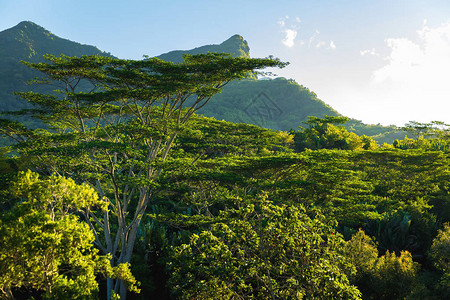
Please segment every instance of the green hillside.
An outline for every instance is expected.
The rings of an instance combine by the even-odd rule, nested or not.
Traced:
[[[213,116],[218,119],[222,119],[233,122],[238,122],[251,123],[263,127],[280,130],[296,129],[300,125],[300,121],[306,120],[308,116],[339,115],[338,113],[319,99],[313,92],[291,80],[287,80],[284,78],[278,78],[271,80],[245,80],[233,82],[226,87],[221,94],[215,96],[210,104],[204,107],[200,112],[207,116]]]
[[[252,124],[267,128],[287,131],[298,128],[310,116],[341,116],[338,112],[318,98],[316,94],[293,80],[282,78],[257,80],[255,76],[248,79],[231,83],[223,89],[222,93],[214,97],[209,104],[198,112],[206,116],[228,121]],[[26,81],[38,76],[34,71],[21,64],[21,60],[33,62],[43,61],[43,54],[75,56],[92,55],[113,56],[109,53],[103,52],[94,46],[84,45],[58,37],[42,27],[29,21],[25,21],[12,28],[0,32],[0,111],[9,111],[27,107],[25,103],[12,93],[29,90]],[[250,57],[250,49],[248,44],[241,35],[234,35],[219,45],[208,45],[188,50],[177,50],[162,54],[158,58],[175,62],[181,62],[184,54],[198,54],[211,52],[230,53],[236,57]],[[394,127],[388,127],[377,125],[367,125],[357,120],[352,120],[346,125],[349,130],[359,135],[365,134],[371,136],[380,143],[386,142],[391,143],[395,138],[404,138],[404,133],[400,132]],[[48,87],[34,86],[35,91],[44,92]]]
[[[23,91],[29,89],[25,82],[39,75],[29,68],[20,63],[21,60],[33,62],[42,62],[44,54],[75,56],[88,55],[96,55],[111,56],[111,54],[103,52],[94,46],[84,45],[65,39],[56,36],[44,28],[32,22],[24,21],[12,28],[0,32],[0,111],[16,110],[25,107],[24,101],[20,101],[12,92]]]
[[[244,80],[233,82],[224,88],[222,93],[215,96],[210,104],[199,110],[203,115],[223,120],[252,124],[267,128],[286,131],[295,130],[305,122],[309,116],[323,117],[324,115],[331,116],[343,116],[318,98],[316,94],[293,80],[288,80],[284,78],[276,78],[271,80]],[[399,131],[395,126],[368,125],[354,119],[350,119],[346,126],[348,130],[357,134],[371,136],[380,143],[386,142],[391,143],[394,139],[403,138],[405,133]]]
[[[306,121],[308,116],[316,116],[320,117],[324,115],[337,116],[339,113],[319,99],[315,93],[291,80],[283,78],[257,80],[256,77],[244,80],[233,82],[224,87],[222,93],[214,96],[210,103],[199,111],[206,116],[226,121],[248,123],[268,128],[287,131],[298,127],[302,121]],[[235,35],[219,45],[208,45],[189,50],[168,52],[157,57],[174,62],[180,62],[184,54],[197,54],[210,52],[227,53],[242,57],[250,57],[250,48],[242,36]]]
[[[24,93],[23,97],[36,106],[33,117],[55,127],[57,131],[29,130],[17,123],[0,120],[0,135],[14,138],[21,142],[0,150],[0,284],[0,299],[114,299],[115,290],[120,292],[121,299],[160,299],[447,299],[450,275],[448,265],[450,242],[450,199],[448,191],[450,166],[448,130],[413,123],[410,129],[432,134],[437,138],[396,141],[393,145],[377,148],[370,137],[361,138],[339,126],[346,117],[309,118],[308,128],[293,135],[248,124],[228,122],[191,114],[208,101],[212,86],[219,86],[263,66],[284,66],[278,60],[231,58],[211,54],[178,65],[154,59],[146,62],[105,58],[97,56],[52,58],[45,64],[28,64],[65,86],[68,78],[92,80],[101,88],[89,91],[78,85],[55,98],[48,94]],[[274,87],[244,106],[246,116],[254,121],[271,121],[267,116],[282,119],[284,110],[269,97],[287,90],[285,79],[272,80]],[[307,99],[312,93],[292,82],[294,94],[304,92]],[[190,105],[184,101],[194,92],[197,99]],[[241,81],[257,85],[265,81]]]
[[[151,58],[141,61],[95,56],[47,56],[45,63],[25,64],[50,80],[31,86],[32,92],[19,93],[33,109],[22,111],[29,118],[9,120],[0,118],[0,138],[11,138],[14,142],[0,151],[0,299],[128,299],[246,299],[393,299],[447,299],[450,292],[450,201],[449,186],[450,164],[450,126],[439,121],[426,124],[411,122],[405,127],[418,138],[400,140],[378,147],[372,138],[347,131],[341,124],[355,132],[386,138],[401,133],[397,128],[366,124],[342,116],[305,87],[285,78],[267,79],[246,78],[260,69],[285,67],[285,63],[273,58],[232,57],[210,53],[177,63]],[[22,29],[12,33],[11,47],[19,49],[11,57],[30,55],[29,60],[39,61],[39,56],[47,51],[45,33],[40,26],[21,23]],[[236,36],[222,44],[234,44],[227,51],[249,56],[248,47],[242,37]],[[10,84],[34,75],[11,69],[20,79],[5,76],[1,79]],[[189,51],[168,53],[174,59]],[[219,44],[206,47],[223,53]],[[300,125],[306,126],[294,132],[285,132]],[[211,118],[196,114],[200,108],[202,114],[216,116]]]
[[[331,116],[343,116],[316,96],[314,92],[290,79],[281,78],[269,79],[265,78],[259,80],[255,78],[233,82],[223,88],[222,93],[214,96],[210,103],[198,111],[203,115],[221,120],[251,124],[271,129],[287,131],[292,129],[296,130],[310,116],[322,117],[326,115]],[[216,45],[209,45],[187,50],[170,51],[157,57],[174,62],[181,62],[184,54],[196,54],[212,52],[224,53],[230,53],[234,56],[250,57],[250,48],[242,36],[234,35],[223,43]],[[365,124],[358,120],[352,119],[345,125],[348,130],[360,135],[367,135],[372,137],[379,143],[390,143],[394,140],[404,138],[405,134],[394,126],[370,125]]]

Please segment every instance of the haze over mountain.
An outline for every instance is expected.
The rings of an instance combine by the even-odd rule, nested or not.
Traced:
[[[325,115],[336,116],[341,115],[317,97],[315,93],[291,80],[283,78],[269,79],[261,79],[252,78],[228,84],[224,89],[222,93],[215,96],[200,112],[206,116],[233,122],[241,122],[250,123],[268,128],[287,131],[291,129],[295,129],[310,116],[321,117]],[[84,45],[65,39],[56,36],[41,26],[25,20],[16,26],[0,33],[0,111],[15,110],[25,107],[25,102],[19,100],[12,92],[31,89],[24,82],[39,75],[18,62],[21,60],[35,62],[43,61],[43,54],[76,56],[89,55],[113,56],[100,50],[94,46]],[[188,50],[176,50],[158,56],[159,58],[175,62],[181,62],[183,54],[197,54],[210,52],[229,53],[235,56],[250,57],[250,49],[248,44],[241,35],[235,35],[218,45],[208,45]],[[392,141],[393,136],[387,137],[390,132],[397,132],[394,127],[375,126],[368,126],[356,120],[352,120],[346,125],[349,129],[357,133],[372,136],[379,141]],[[42,86],[38,87],[32,86],[34,90],[43,91],[49,87]]]

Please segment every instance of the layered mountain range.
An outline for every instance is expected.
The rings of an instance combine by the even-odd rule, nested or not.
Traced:
[[[308,116],[341,116],[338,112],[317,97],[315,93],[294,81],[283,78],[267,79],[259,79],[255,77],[231,83],[224,88],[221,94],[217,95],[199,112],[203,115],[221,120],[249,123],[268,128],[287,131],[301,126]],[[94,46],[81,44],[56,36],[44,28],[32,22],[24,21],[12,28],[0,32],[0,111],[15,110],[26,107],[26,103],[19,99],[13,92],[39,89],[40,93],[49,87],[42,86],[28,86],[25,82],[39,75],[20,63],[21,60],[35,62],[43,61],[43,54],[75,56],[92,55],[113,56],[100,50]],[[208,45],[189,50],[176,50],[157,56],[162,59],[174,62],[181,62],[184,54],[196,54],[212,52],[229,53],[235,56],[250,57],[248,44],[241,35],[235,35],[218,45]],[[357,120],[351,119],[346,125],[348,129],[360,135],[365,134],[372,137],[379,142],[391,142],[396,138],[403,138],[404,134],[394,127],[389,127],[378,125],[367,125]]]

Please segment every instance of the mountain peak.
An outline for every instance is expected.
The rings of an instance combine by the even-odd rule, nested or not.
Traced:
[[[62,54],[69,56],[96,55],[111,56],[109,53],[102,52],[94,46],[84,45],[65,39],[59,37],[42,27],[30,21],[23,21],[13,27],[0,32],[0,111],[9,110],[15,110],[26,107],[18,102],[12,92],[26,91],[30,88],[24,82],[39,75],[36,71],[31,70],[19,62],[22,60],[32,62],[43,62],[43,54],[50,54],[58,56]]]
[[[207,45],[199,47],[189,50],[179,50],[173,51],[163,54],[157,57],[165,60],[175,62],[183,62],[183,54],[192,54],[190,55],[199,54],[203,54],[211,52],[224,53],[229,53],[236,57],[250,57],[249,52],[250,50],[248,44],[241,35],[235,34],[220,44]]]
[[[21,22],[14,27],[21,28],[26,28],[31,27],[40,28],[44,28],[31,21],[23,21]]]
[[[250,49],[247,42],[241,35],[237,34],[235,34],[228,39],[219,45],[225,48],[225,52],[234,50],[234,52],[227,52],[229,53],[234,53],[234,56],[250,57]]]
[[[236,34],[232,36],[228,39],[226,40],[221,44],[223,44],[238,42],[246,42],[242,36],[238,34]]]
[[[18,34],[23,35],[25,34],[31,38],[33,37],[28,35],[38,35],[43,34],[47,36],[47,37],[54,36],[54,35],[44,28],[30,21],[23,21],[21,22],[15,26],[9,29],[4,31],[4,32],[8,32],[11,34],[16,35]]]
[[[44,54],[48,54],[59,55],[64,54],[70,56],[90,55],[97,54],[109,56],[111,55],[103,52],[93,46],[84,45],[56,36],[46,29],[31,21],[23,21],[15,26],[0,33],[0,49],[9,50],[6,52],[13,53],[17,58],[17,62],[21,59],[35,62],[37,61],[41,61]]]

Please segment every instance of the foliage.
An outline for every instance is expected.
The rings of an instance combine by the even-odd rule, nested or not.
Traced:
[[[418,278],[419,264],[414,262],[413,261],[410,253],[406,251],[401,251],[400,256],[396,256],[394,252],[387,251],[385,255],[380,257],[375,264],[373,289],[372,291],[375,295],[374,299],[400,299],[409,295],[416,287]]]
[[[346,151],[334,150],[322,150],[291,153],[283,145],[289,141],[289,136],[244,124],[234,124],[196,116],[191,119],[193,126],[179,131],[178,139],[174,141],[172,156],[163,163],[164,170],[156,181],[162,191],[149,201],[152,210],[166,217],[160,224],[148,223],[151,228],[148,238],[143,235],[138,236],[147,248],[132,252],[141,257],[132,261],[143,265],[139,274],[151,279],[160,294],[167,276],[171,276],[172,272],[162,275],[162,262],[171,263],[174,257],[168,255],[168,249],[185,245],[200,247],[209,247],[198,242],[190,242],[189,235],[210,232],[201,241],[223,241],[225,236],[218,224],[225,224],[231,232],[243,232],[242,228],[230,222],[236,212],[255,202],[254,198],[261,193],[267,193],[267,201],[276,206],[303,211],[314,221],[317,207],[328,220],[339,220],[339,227],[366,228],[366,222],[374,224],[374,231],[366,231],[376,238],[382,254],[386,249],[397,250],[398,259],[402,250],[414,250],[413,256],[424,261],[423,255],[435,234],[433,228],[440,222],[431,213],[430,203],[446,195],[448,184],[448,157],[442,152],[407,150]],[[357,285],[363,295],[378,295],[374,290],[393,283],[384,282],[373,272],[360,271],[349,277],[351,283]],[[416,275],[409,292],[398,290],[411,297],[421,288]],[[375,251],[372,243],[359,252],[355,252],[352,259]],[[401,241],[409,241],[409,236],[413,236],[418,248]],[[427,284],[430,293],[443,294],[438,288],[431,290],[432,284]],[[349,276],[351,267],[340,270]],[[179,267],[182,275],[190,270]],[[193,253],[191,257],[195,262],[198,257]],[[246,219],[238,214],[237,221]],[[378,225],[380,225],[382,235],[378,235]],[[217,275],[221,282],[227,278]],[[358,276],[368,279],[358,281]],[[359,243],[364,244],[365,237]],[[424,268],[428,268],[425,260]]]
[[[296,127],[309,116],[323,117],[325,115],[339,115],[335,110],[320,100],[314,92],[290,79],[278,78],[271,80],[256,80],[253,74],[252,79],[234,83],[224,88],[223,93],[216,95],[210,105],[204,107],[199,111],[204,115],[233,122],[243,122],[278,130],[288,131]],[[41,57],[45,54],[59,55],[63,54],[69,56],[98,55],[112,57],[110,53],[103,52],[93,46],[84,45],[58,37],[38,25],[31,22],[22,22],[16,26],[0,33],[0,99],[2,111],[11,111],[31,106],[17,100],[13,93],[19,91],[23,92],[30,91],[29,87],[24,83],[40,74],[21,65],[20,60],[36,62],[45,62]],[[249,58],[249,45],[241,36],[235,35],[218,45],[208,45],[185,51],[173,51],[157,56],[161,59],[178,63],[183,61],[183,55],[187,54],[191,55],[211,53],[229,53],[236,57]],[[357,134],[370,136],[380,143],[386,142],[390,143],[397,138],[403,138],[405,134],[394,126],[367,125],[357,120],[351,120],[346,126],[349,131]],[[43,124],[27,117],[20,117],[21,123],[26,123],[28,127],[37,128],[43,128]],[[33,86],[33,90],[42,93],[50,93],[52,88],[44,86],[37,88]],[[260,116],[254,116],[255,108],[264,110]],[[266,97],[260,98],[261,93],[270,99],[268,103],[264,103]],[[84,91],[88,93],[89,87],[85,86]],[[272,109],[276,109],[277,113],[271,114]],[[15,115],[14,120],[20,118]],[[2,146],[5,142],[1,141]]]
[[[21,288],[27,288],[43,292],[43,298],[60,299],[97,299],[98,285],[96,278],[99,274],[124,279],[131,290],[138,291],[136,287],[136,281],[130,272],[128,265],[124,264],[112,268],[109,261],[111,257],[99,255],[98,250],[93,248],[94,235],[86,223],[80,221],[73,212],[98,206],[105,206],[104,200],[99,199],[95,191],[86,185],[76,185],[72,180],[57,176],[53,176],[46,180],[39,179],[37,174],[29,171],[20,174],[17,181],[14,185],[13,191],[21,200],[20,204],[2,216],[0,222],[0,245],[2,249],[0,256],[0,290],[4,296],[12,296],[14,290]]]
[[[437,237],[433,241],[433,243],[430,249],[429,255],[436,267],[440,270],[444,272],[450,272],[450,224],[446,223],[443,230],[439,230]]]
[[[169,153],[179,132],[187,129],[187,123],[196,110],[202,107],[231,80],[245,78],[249,72],[266,67],[282,67],[286,64],[272,58],[264,59],[234,58],[225,54],[210,53],[202,55],[185,56],[185,62],[176,64],[155,58],[147,58],[141,61],[123,60],[98,56],[68,57],[46,55],[47,63],[24,63],[30,67],[43,73],[44,77],[34,82],[54,85],[60,88],[51,94],[31,92],[17,93],[33,105],[32,109],[21,110],[18,114],[29,115],[51,126],[53,131],[41,130],[31,130],[16,122],[3,120],[1,133],[20,142],[13,147],[24,157],[29,158],[33,169],[43,173],[65,173],[78,180],[88,182],[105,201],[105,206],[96,210],[88,210],[81,212],[89,226],[94,231],[96,244],[104,254],[110,254],[112,266],[130,262],[140,222],[152,197],[159,189],[158,180],[166,165],[172,163]],[[125,286],[108,278],[107,284],[108,297],[120,290],[121,297],[125,298]],[[86,86],[90,87],[90,91],[86,93]]]
[[[360,150],[372,150],[377,147],[376,142],[367,136],[359,137],[354,132],[349,132],[342,126],[337,126],[333,124],[343,124],[348,121],[348,118],[342,117],[336,117],[324,116],[324,118],[312,117],[308,117],[308,121],[303,122],[309,126],[306,129],[301,127],[299,131],[295,132],[295,150],[299,152],[303,151],[306,149],[314,150],[323,149]]]
[[[0,148],[0,210],[5,211],[13,206],[14,204],[8,196],[10,184],[13,182],[17,175],[17,173],[23,164],[25,162],[19,160],[8,157],[6,154],[9,150]]]
[[[363,230],[359,230],[345,246],[344,251],[345,254],[355,266],[357,271],[355,276],[351,277],[351,282],[355,284],[362,293],[364,299],[403,299],[415,292],[419,287],[418,276],[419,264],[413,261],[410,253],[406,251],[401,251],[400,256],[396,256],[395,252],[386,251],[385,255],[378,257],[378,252],[375,244],[370,237],[365,234]]]
[[[450,291],[450,224],[446,223],[441,231],[440,229],[438,234],[434,240],[428,254],[435,267],[442,273],[438,288],[444,295],[448,295]]]
[[[442,298],[449,294],[446,246],[447,226],[435,237],[442,222],[448,221],[450,205],[449,188],[448,125],[441,122],[422,123],[412,122],[402,129],[377,125],[368,126],[341,116],[317,98],[312,91],[285,78],[254,80],[254,68],[286,65],[274,59],[248,59],[248,44],[238,35],[219,45],[169,53],[175,63],[148,57],[140,61],[114,59],[103,53],[99,56],[61,57],[47,56],[44,63],[39,56],[46,42],[58,48],[61,40],[31,23],[27,22],[1,35],[16,39],[0,49],[0,57],[12,49],[31,62],[23,73],[9,58],[7,65],[9,85],[2,90],[9,91],[15,84],[40,72],[45,77],[34,81],[33,92],[25,89],[18,93],[30,103],[0,122],[0,134],[15,139],[15,143],[2,149],[0,160],[1,204],[0,240],[3,252],[0,256],[0,280],[3,294],[21,297],[20,292],[51,298],[96,298],[100,276],[106,275],[107,298],[124,297],[125,287],[136,288],[136,282],[129,271],[129,261],[143,283],[140,298],[219,298],[359,298],[357,286],[364,298]],[[403,138],[405,131],[415,136],[378,148],[373,136]],[[296,132],[274,131],[250,124],[286,130],[296,127],[303,120],[307,125]],[[182,55],[212,50],[234,52],[234,57],[223,54]],[[33,172],[21,173],[16,181],[17,170],[29,169],[50,176],[43,180]],[[236,124],[195,115],[196,111],[218,118],[240,122]],[[343,231],[347,237],[357,232],[347,243],[337,231]],[[411,259],[422,263],[422,273],[418,277],[418,264]],[[73,43],[66,41],[63,45],[78,50]],[[40,130],[31,118],[40,122]]]
[[[411,149],[421,149],[435,151],[443,151],[448,153],[449,149],[450,141],[449,139],[450,135],[450,125],[440,121],[433,121],[429,123],[421,123],[413,121],[405,125],[406,126],[402,129],[406,132],[413,135],[416,139],[412,139],[405,136],[405,138],[401,140],[398,139],[394,140],[393,145],[395,148],[404,149],[402,150]]]
[[[280,152],[292,152],[293,140],[293,136],[286,132],[269,130],[257,126],[242,123],[237,124],[194,115],[190,121],[190,125],[179,132],[178,137],[173,147],[173,152],[179,152],[179,157],[197,157],[202,154],[202,159],[208,158],[209,159],[213,158],[237,155],[242,156],[265,156]],[[175,153],[171,156],[177,155]]]
[[[252,297],[263,299],[285,298],[300,299],[304,297],[310,299],[336,299],[340,298],[351,299],[359,299],[359,291],[349,284],[345,271],[350,269],[345,260],[337,252],[343,244],[342,238],[328,225],[323,216],[317,215],[315,219],[310,219],[302,208],[274,205],[263,197],[243,204],[241,208],[222,212],[218,221],[202,232],[192,235],[189,243],[175,247],[169,263],[169,269],[172,276],[169,282],[176,296],[181,298],[224,299],[244,299]]]
[[[347,241],[343,249],[344,256],[356,267],[356,274],[354,274],[349,278],[351,283],[356,285],[362,294],[364,299],[371,294],[372,290],[371,283],[375,264],[378,259],[378,253],[376,245],[370,237],[363,232],[360,228],[352,237],[351,240]]]
[[[441,121],[433,121],[429,123],[422,123],[414,121],[410,121],[412,122],[407,123],[403,129],[408,132],[412,133],[418,138],[422,137],[423,138],[434,138],[438,139],[447,140],[450,138],[450,125],[445,123]]]
[[[372,271],[375,264],[378,258],[378,253],[376,245],[370,237],[361,229],[352,236],[351,240],[346,242],[344,249],[344,254],[356,268],[356,274],[352,278],[356,283],[359,288],[364,284],[368,281],[367,275]]]
[[[411,139],[406,137],[402,140],[398,140],[398,139],[393,142],[393,147],[404,150],[411,149],[422,149],[430,151],[443,151],[448,153],[450,144],[449,140],[442,139],[438,138],[429,138],[419,137],[416,139]]]
[[[255,157],[232,156],[199,160],[189,173],[177,177],[177,182],[172,182],[170,189],[173,194],[166,194],[166,199],[176,199],[195,206],[190,207],[200,211],[222,209],[229,205],[226,199],[231,199],[235,196],[256,195],[261,192],[267,192],[274,203],[287,204],[301,204],[307,207],[320,207],[327,216],[337,220],[341,227],[347,226],[353,228],[364,227],[369,220],[382,220],[386,214],[394,214],[399,211],[408,212],[411,219],[411,229],[420,241],[422,252],[430,243],[435,230],[432,223],[437,222],[431,214],[430,203],[447,191],[448,166],[446,157],[441,153],[428,152],[379,150],[375,151],[351,151],[321,150],[319,151],[306,151],[299,154],[278,152],[271,155]],[[232,193],[228,197],[223,194]]]
[[[378,242],[378,247],[381,253],[383,253],[388,250],[393,252],[400,253],[401,250],[407,250],[412,252],[418,248],[417,237],[410,232],[411,220],[409,214],[403,212],[393,215],[385,215],[383,219],[370,221],[365,228],[366,232],[375,237]]]

